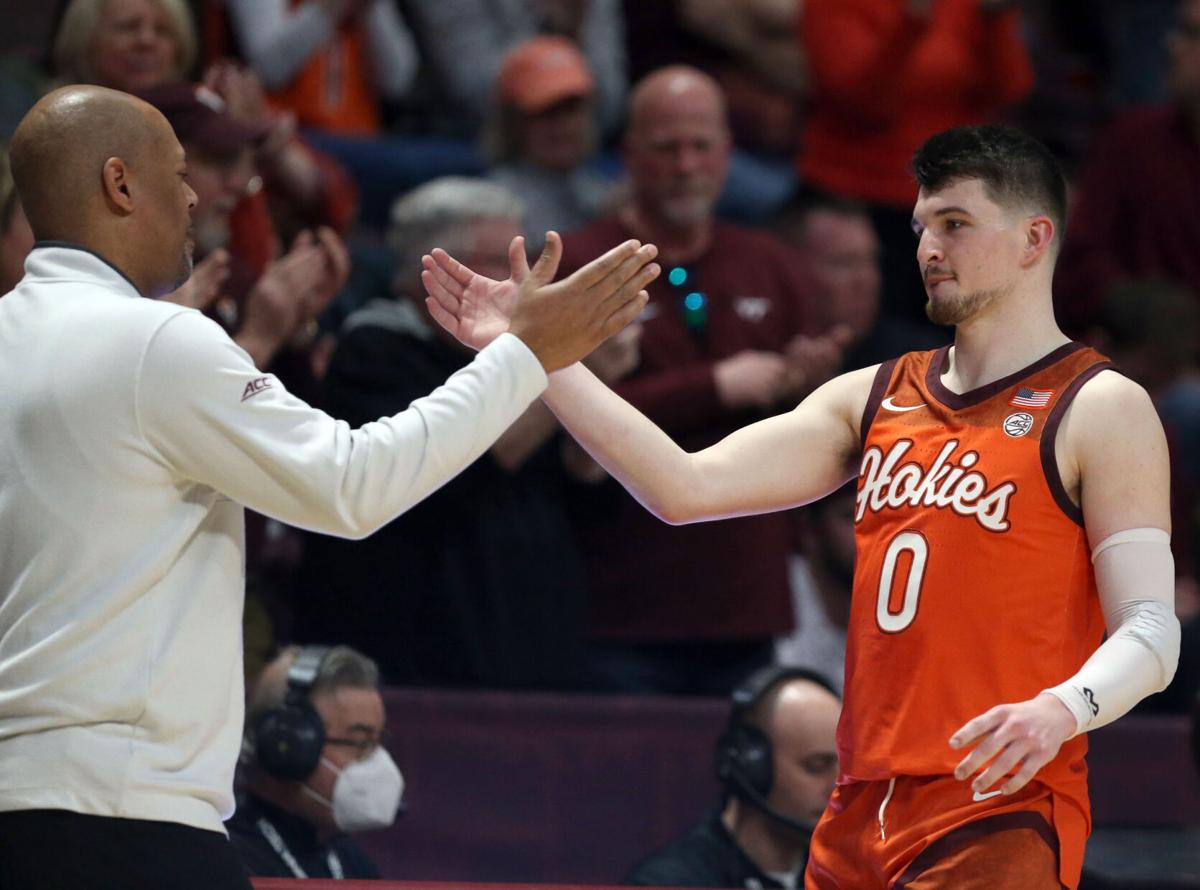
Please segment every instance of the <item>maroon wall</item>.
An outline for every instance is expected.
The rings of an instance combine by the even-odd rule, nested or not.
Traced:
[[[712,772],[713,746],[726,714],[724,701],[710,700],[388,690],[386,694],[394,754],[406,776],[408,811],[391,830],[362,837],[387,877],[410,880],[615,883],[636,860],[707,813],[718,795]],[[1163,825],[1200,822],[1200,784],[1189,762],[1186,721],[1180,718],[1129,718],[1092,734],[1091,783],[1097,825]]]

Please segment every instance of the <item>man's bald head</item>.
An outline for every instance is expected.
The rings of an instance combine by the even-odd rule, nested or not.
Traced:
[[[815,826],[831,794],[837,775],[836,727],[841,707],[840,699],[824,683],[801,676],[791,676],[775,682],[742,717],[747,724],[758,727],[769,739],[773,758],[773,776],[767,800],[776,811],[793,820]]]
[[[624,144],[624,152],[640,217],[651,227],[643,236],[660,243],[665,231],[687,234],[702,231],[711,223],[715,205],[727,175],[731,146],[724,96],[716,82],[702,71],[684,66],[670,66],[648,74],[633,90],[630,122]]]
[[[689,114],[708,117],[723,130],[727,127],[727,113],[724,95],[719,85],[712,77],[697,69],[682,65],[673,65],[655,70],[643,78],[633,90],[630,101],[630,131],[639,131],[649,123],[668,113],[683,111]]]
[[[127,94],[97,86],[73,85],[56,90],[39,101],[20,123],[13,137],[10,153],[14,181],[32,228],[39,240],[81,240],[81,235],[101,220],[106,211],[103,171],[109,158],[118,158],[133,170],[169,151],[174,137],[169,125],[155,108]]]
[[[158,110],[134,96],[97,86],[74,85],[57,90],[40,100],[17,127],[9,153],[16,187],[37,240],[68,241],[90,249],[121,270],[143,295],[159,295],[179,285],[191,273],[190,216],[197,197],[187,184],[184,152],[168,122]]]

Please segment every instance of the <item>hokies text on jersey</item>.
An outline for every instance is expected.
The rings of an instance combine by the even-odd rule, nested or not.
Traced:
[[[951,508],[959,516],[973,517],[987,530],[1003,533],[1009,529],[1008,514],[1010,499],[1017,485],[1010,481],[989,489],[987,477],[975,467],[979,459],[978,451],[969,451],[955,455],[960,443],[956,438],[948,440],[928,469],[913,461],[900,463],[913,444],[911,439],[899,439],[886,454],[875,444],[864,453],[860,474],[861,486],[857,495],[856,523],[861,520],[868,509],[874,512],[905,507]]]

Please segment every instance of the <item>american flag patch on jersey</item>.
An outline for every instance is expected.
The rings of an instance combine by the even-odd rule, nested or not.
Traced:
[[[1033,390],[1026,387],[1020,387],[1010,402],[1011,406],[1032,408],[1045,408],[1056,391]]]

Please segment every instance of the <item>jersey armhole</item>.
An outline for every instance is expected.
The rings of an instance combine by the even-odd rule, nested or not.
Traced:
[[[1080,389],[1091,379],[1104,370],[1115,370],[1115,365],[1108,361],[1101,361],[1086,368],[1071,383],[1055,403],[1048,416],[1040,438],[1039,446],[1042,469],[1053,498],[1065,515],[1081,527],[1085,524],[1081,506],[1074,503],[1067,492],[1059,471],[1056,453],[1056,441],[1059,427],[1064,416]]]
[[[895,358],[882,363],[876,372],[860,423],[859,435],[860,445],[860,450],[864,448],[868,433],[890,383],[895,368],[899,360]]]

